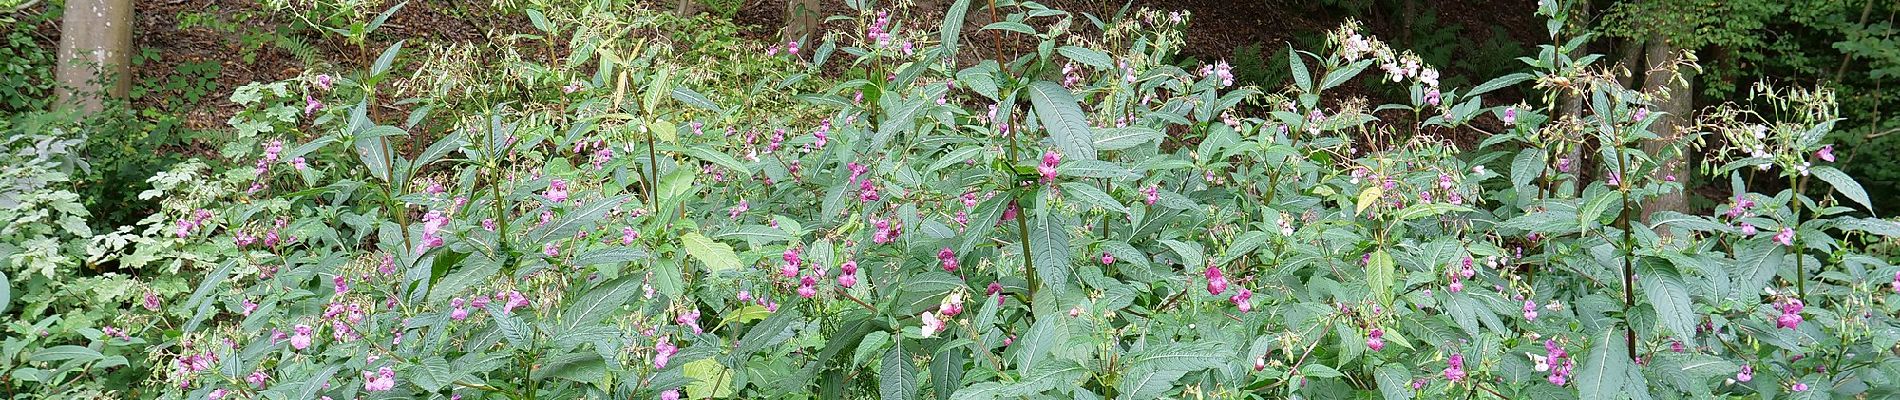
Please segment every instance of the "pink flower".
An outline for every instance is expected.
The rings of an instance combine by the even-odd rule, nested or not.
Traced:
[[[350,290],[345,276],[341,275],[338,275],[333,278],[334,293],[339,296],[346,294]]]
[[[324,106],[322,102],[318,101],[316,98],[306,95],[306,105],[304,108],[305,115],[308,116],[319,110]]]
[[[497,296],[498,297],[506,297],[506,301],[503,307],[504,309],[504,313],[510,313],[514,310],[528,305],[528,301],[522,293],[514,290],[511,290]]]
[[[554,203],[562,203],[569,197],[568,188],[568,182],[561,179],[553,179],[550,183],[544,194],[545,198]]]
[[[1446,379],[1453,382],[1461,382],[1466,376],[1464,369],[1464,360],[1461,354],[1452,354],[1448,360],[1448,366],[1443,373]]]
[[[1816,156],[1821,159],[1828,162],[1833,162],[1836,160],[1833,154],[1833,145],[1829,144],[1824,146],[1816,152]]]
[[[1204,272],[1204,276],[1208,282],[1207,285],[1207,291],[1213,295],[1219,295],[1227,290],[1228,283],[1224,276],[1218,268],[1210,265]]]
[[[393,389],[395,385],[394,376],[394,371],[388,367],[381,367],[378,371],[374,373],[367,371],[363,371],[364,381],[364,390],[370,392],[375,392],[388,391]]]
[[[1251,311],[1252,307],[1250,299],[1253,294],[1249,289],[1241,288],[1236,294],[1230,297],[1230,301],[1236,306],[1238,310],[1244,313]]]
[[[1116,260],[1114,256],[1106,252],[1102,254],[1101,259],[1102,264],[1109,265],[1113,264]]]
[[[543,254],[548,257],[557,257],[559,254],[559,247],[554,243],[548,243],[544,245]]]
[[[1263,355],[1256,358],[1254,362],[1253,369],[1256,373],[1262,371],[1266,368],[1265,356]]]
[[[661,392],[660,397],[661,400],[679,400],[681,395],[677,389],[669,389]]]
[[[1799,299],[1789,299],[1778,307],[1782,313],[1776,319],[1776,324],[1778,329],[1783,328],[1793,330],[1798,328],[1798,325],[1804,321],[1803,317],[1799,314],[1804,310],[1804,305]]]
[[[333,86],[333,77],[326,74],[320,74],[315,77],[315,81],[318,86],[324,90],[331,90]]]
[[[269,378],[267,374],[260,370],[261,371],[255,371],[246,377],[247,382],[260,389],[264,388],[266,383]]]
[[[797,290],[797,294],[803,298],[810,298],[816,295],[815,285],[817,280],[812,276],[808,275],[802,278],[800,286]]]
[[[683,313],[676,317],[675,322],[679,324],[684,325],[691,329],[696,334],[702,334],[703,330],[698,323],[700,312],[696,310]],[[771,303],[775,305],[768,306],[768,309],[776,309],[775,303]]]
[[[1461,292],[1464,288],[1462,281],[1458,279],[1453,279],[1447,289],[1453,293],[1457,293]]]
[[[1802,383],[1798,382],[1791,387],[1791,391],[1796,392],[1805,392],[1811,389],[1806,383]]]
[[[840,275],[837,279],[838,284],[843,287],[848,288],[855,286],[857,279],[856,275],[852,273],[846,273]]]
[[[670,342],[667,337],[662,337],[655,343],[655,355],[653,364],[656,369],[663,368],[669,363],[671,357],[678,352],[678,347]]]
[[[294,350],[303,350],[310,346],[312,341],[312,327],[306,325],[298,324],[293,329],[294,334],[290,336],[289,341]]]
[[[1382,340],[1383,334],[1383,330],[1378,328],[1374,328],[1369,331],[1366,341],[1366,345],[1372,350],[1376,352],[1382,350],[1386,343]]]
[[[1779,232],[1773,239],[1775,242],[1785,246],[1793,246],[1794,244],[1795,231],[1791,228],[1785,228]]]
[[[1735,380],[1739,382],[1748,382],[1752,380],[1753,374],[1753,369],[1752,365],[1742,365],[1740,371],[1735,376]]]
[[[1525,300],[1523,307],[1523,312],[1527,321],[1535,321],[1538,315],[1537,310],[1538,308],[1536,303],[1531,300]]]
[[[963,311],[962,292],[953,292],[943,298],[940,302],[939,311],[942,317],[947,318],[953,317],[959,314]]]
[[[630,227],[623,227],[622,231],[621,244],[624,245],[632,245],[639,236],[638,232]]]
[[[1145,195],[1144,200],[1145,204],[1151,206],[1158,201],[1158,184],[1156,185],[1152,185],[1141,189],[1141,192]]]
[[[950,248],[944,247],[938,252],[937,256],[940,261],[941,268],[948,272],[955,272],[959,266],[957,257]]]
[[[1753,225],[1746,222],[1742,222],[1740,232],[1744,236],[1753,236],[1759,233],[1758,229]]]
[[[1507,125],[1515,125],[1517,118],[1517,111],[1515,107],[1507,107],[1505,111],[1503,112],[1501,120]]]
[[[452,309],[450,316],[451,320],[460,321],[466,319],[468,316],[468,312],[466,308],[464,308],[464,300],[460,297],[452,299],[451,304]]]
[[[1896,271],[1895,276],[1891,285],[1892,289],[1896,294],[1900,294],[1900,271]]]
[[[227,395],[227,390],[222,388],[214,390],[207,394],[206,400],[221,400]]]
[[[1053,150],[1049,150],[1044,153],[1041,163],[1038,167],[1038,172],[1041,174],[1043,182],[1053,182],[1057,175],[1057,167],[1061,160],[1061,155]]]

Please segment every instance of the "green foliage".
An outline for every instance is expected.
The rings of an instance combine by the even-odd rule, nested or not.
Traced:
[[[57,57],[53,45],[57,39],[43,36],[40,26],[58,17],[59,12],[23,12],[0,15],[0,114],[8,115],[44,109],[50,104],[54,82],[54,68]],[[1,4],[0,9],[12,9]]]
[[[958,22],[920,30],[880,23],[879,10],[858,3],[836,22],[879,28],[835,33],[796,53],[733,40],[726,25],[686,31],[696,20],[597,4],[523,7],[538,32],[478,47],[404,40],[379,49],[368,66],[236,87],[227,99],[241,107],[212,164],[188,159],[152,176],[138,196],[157,208],[112,241],[34,223],[4,243],[56,242],[55,251],[140,272],[124,292],[147,295],[131,307],[24,313],[23,321],[118,313],[125,336],[85,333],[30,337],[22,327],[7,338],[34,350],[1,363],[26,397],[65,398],[88,394],[154,398],[1021,398],[1612,398],[1616,397],[1894,396],[1900,268],[1866,253],[1864,244],[1900,237],[1900,222],[1849,216],[1874,201],[1823,158],[1838,105],[1819,91],[1765,89],[1788,113],[1721,107],[1697,131],[1729,139],[1720,171],[1735,176],[1735,205],[1715,215],[1642,214],[1644,202],[1684,188],[1653,172],[1681,151],[1645,152],[1655,115],[1642,115],[1653,94],[1627,89],[1561,44],[1542,45],[1523,71],[1452,87],[1420,54],[1398,49],[1348,23],[1309,51],[1285,51],[1286,87],[1235,86],[1224,64],[1181,68],[1182,23],[1151,9],[1102,20],[1027,3],[1005,4],[990,30],[1038,49],[1013,59],[969,59],[935,44],[964,40]],[[1487,103],[1482,96],[1503,89],[1575,90],[1589,100],[1579,120],[1556,121],[1536,107]],[[1424,133],[1496,118],[1502,128],[1467,148]],[[80,219],[74,194],[41,183],[16,192],[65,201],[29,218]],[[1409,96],[1382,106],[1332,98],[1346,83],[1392,88]],[[1557,161],[1570,145],[1595,149],[1598,182]],[[58,163],[20,162],[19,175],[54,183]],[[1743,174],[1797,183],[1774,194],[1750,192]],[[15,284],[42,267],[36,255],[3,269]],[[94,302],[66,292],[52,304]],[[1084,20],[1102,35],[1070,32]],[[78,143],[54,134],[33,143]]]

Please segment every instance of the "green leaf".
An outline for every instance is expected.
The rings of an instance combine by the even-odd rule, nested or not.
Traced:
[[[1855,180],[1843,172],[1831,166],[1820,166],[1809,169],[1810,173],[1832,185],[1835,190],[1869,210],[1873,209],[1865,189]]]
[[[690,256],[704,264],[708,272],[716,272],[733,269],[741,268],[742,265],[732,247],[726,244],[717,242],[698,233],[694,232],[685,234],[681,238],[682,246]]]
[[[1072,197],[1080,199],[1090,204],[1123,214],[1129,213],[1129,209],[1111,196],[1090,184],[1082,182],[1066,182],[1061,185],[1063,192]]]
[[[1049,287],[1058,295],[1066,291],[1072,253],[1068,228],[1076,225],[1070,221],[1063,221],[1056,214],[1035,219],[1030,225],[1030,243],[1033,250],[1032,261],[1042,285]]]
[[[597,353],[589,352],[579,352],[562,355],[546,361],[529,375],[531,379],[538,379],[559,378],[581,383],[597,382],[603,379],[607,373],[607,367],[604,360]]]
[[[1515,73],[1496,78],[1492,80],[1473,88],[1464,94],[1464,96],[1474,96],[1514,85],[1534,78],[1533,75],[1526,73]]]
[[[1110,56],[1100,51],[1083,47],[1073,46],[1064,46],[1057,49],[1057,52],[1070,59],[1098,70],[1109,70],[1114,68],[1113,62]]]
[[[932,357],[930,364],[930,377],[936,398],[940,400],[947,400],[960,388],[965,371],[964,366],[966,355],[962,347],[954,346],[945,346]]]
[[[1038,119],[1049,133],[1058,150],[1069,160],[1095,160],[1097,156],[1093,144],[1091,130],[1085,115],[1079,107],[1076,100],[1067,90],[1055,82],[1038,81],[1028,86],[1029,96]]]
[[[1108,179],[1119,181],[1127,181],[1139,179],[1140,175],[1132,169],[1113,162],[1094,160],[1074,160],[1062,162],[1057,169],[1058,173],[1063,176]]]
[[[1195,242],[1187,242],[1171,239],[1164,239],[1159,242],[1175,252],[1181,259],[1182,264],[1186,265],[1190,270],[1194,270],[1203,267],[1206,261],[1205,251],[1202,244]]]
[[[1374,252],[1368,260],[1367,279],[1368,284],[1381,304],[1391,304],[1393,296],[1393,287],[1397,281],[1396,264],[1392,256],[1384,248]]]
[[[1546,167],[1546,156],[1541,149],[1533,148],[1525,148],[1513,159],[1510,179],[1513,185],[1521,190],[1528,188],[1529,184],[1540,178]]]
[[[1224,255],[1216,260],[1217,264],[1225,265],[1234,260],[1244,256],[1253,251],[1266,242],[1270,237],[1266,233],[1259,231],[1248,231],[1237,236],[1233,241],[1229,243]]]
[[[529,232],[525,243],[533,244],[550,242],[557,238],[571,237],[585,227],[599,221],[608,211],[625,202],[629,195],[621,195],[594,201],[570,210],[560,219],[552,223],[540,226]]]
[[[1695,337],[1695,327],[1698,315],[1692,305],[1687,289],[1680,279],[1672,274],[1659,271],[1651,271],[1640,279],[1644,294],[1656,310],[1661,324],[1675,333],[1676,338],[1687,341]]]
[[[374,62],[370,75],[373,76],[380,76],[389,71],[396,57],[400,52],[406,40],[400,40],[384,50]]]
[[[2,271],[0,271],[0,313],[4,313],[8,308],[12,297],[11,294],[11,286],[9,277]]]
[[[957,48],[960,35],[971,0],[957,0],[947,11],[940,29],[940,47],[945,58],[950,58],[957,54]]]
[[[1576,374],[1576,383],[1581,400],[1607,400],[1626,397],[1624,391],[1630,387],[1628,380],[1629,373],[1634,366],[1626,350],[1626,341],[1622,332],[1612,329],[1597,334],[1593,341],[1593,347]],[[1636,390],[1648,391],[1647,387],[1640,387]]]
[[[1156,399],[1170,392],[1174,387],[1174,382],[1185,375],[1187,371],[1175,369],[1163,369],[1149,366],[1134,367],[1124,374],[1117,389],[1122,394],[1121,399]]]
[[[1367,185],[1357,196],[1355,206],[1355,214],[1363,215],[1366,209],[1377,202],[1384,193],[1383,188],[1379,185]]]
[[[1401,221],[1405,221],[1420,218],[1434,216],[1450,212],[1469,212],[1474,210],[1466,206],[1443,203],[1426,203],[1407,206],[1396,213],[1396,218]]]
[[[1413,392],[1410,386],[1412,378],[1410,371],[1396,363],[1389,363],[1379,366],[1374,372],[1374,376],[1384,400],[1410,400],[1413,396]]]
[[[880,367],[878,391],[882,400],[905,400],[913,398],[918,388],[918,370],[904,351],[901,338],[884,356]]]
[[[1579,232],[1581,228],[1578,222],[1578,216],[1574,211],[1548,210],[1521,215],[1507,220],[1497,225],[1501,228],[1517,229],[1532,232],[1558,235]]]
[[[572,329],[585,324],[591,324],[602,319],[634,296],[645,282],[643,275],[628,275],[599,285],[587,291],[565,309],[561,319],[567,329]]]
[[[104,355],[97,351],[83,346],[67,345],[44,348],[28,357],[28,361],[39,362],[52,362],[69,361],[83,363],[104,359]]]
[[[554,29],[552,23],[548,20],[543,12],[533,9],[528,9],[524,11],[528,16],[532,25],[538,30],[543,32],[552,33]]]
[[[1154,129],[1136,126],[1129,127],[1095,129],[1093,146],[1098,150],[1109,151],[1122,150],[1155,141],[1163,137],[1162,133]]]
[[[1343,84],[1349,81],[1356,76],[1373,63],[1373,60],[1367,59],[1356,62],[1331,71],[1322,79],[1321,86],[1321,90],[1329,89]]]
[[[1334,368],[1318,363],[1309,363],[1300,368],[1301,373],[1309,377],[1330,378],[1342,377],[1344,374]]]
[[[982,30],[1001,30],[1015,32],[1030,35],[1037,35],[1035,29],[1023,23],[1011,21],[1000,21],[985,26]]]
[[[735,374],[722,364],[711,358],[705,358],[685,364],[681,367],[685,377],[692,380],[685,387],[688,397],[696,399],[721,398],[733,395],[732,381]]]
[[[683,87],[674,87],[670,92],[671,96],[682,103],[703,109],[718,114],[725,114],[723,108],[701,94],[689,88]]]
[[[1298,89],[1302,92],[1313,92],[1313,85],[1310,73],[1299,52],[1289,44],[1288,48],[1289,64],[1292,76]]]

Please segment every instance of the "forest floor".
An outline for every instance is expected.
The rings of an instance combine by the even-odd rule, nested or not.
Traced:
[[[393,41],[424,39],[467,43],[509,34],[508,29],[527,29],[526,17],[491,14],[482,1],[414,0],[394,15],[367,45],[358,48],[332,40],[309,39],[292,47],[305,48],[300,55],[270,41],[274,35],[259,34],[285,29],[291,17],[268,10],[254,0],[158,0],[137,2],[135,43],[146,56],[135,68],[135,79],[151,83],[172,80],[183,70],[216,64],[215,73],[196,77],[214,84],[206,100],[192,107],[170,107],[178,100],[161,95],[142,96],[134,106],[185,112],[185,126],[195,129],[220,129],[237,109],[222,94],[250,82],[268,82],[301,75],[309,61],[348,67],[352,60],[365,60]],[[1375,10],[1353,17],[1306,2],[1279,0],[1231,1],[1179,0],[1137,1],[1134,7],[1189,11],[1193,15],[1183,55],[1202,60],[1234,59],[1236,49],[1255,43],[1268,50],[1283,48],[1299,35],[1313,35],[1334,28],[1349,17],[1365,21],[1369,30],[1382,37],[1401,37],[1408,33],[1395,10]],[[1541,42],[1541,23],[1530,11],[1536,6],[1532,0],[1483,0],[1436,3],[1439,23],[1456,24],[1475,41],[1487,40],[1488,36],[1507,31],[1517,43]],[[774,40],[784,18],[785,0],[749,0],[732,16],[747,37],[763,41]],[[1096,0],[1052,0],[1043,2],[1053,8],[1102,15],[1112,15],[1122,4]],[[826,0],[822,12],[833,15],[847,13],[841,1]],[[912,18],[927,22],[941,18],[941,10],[918,11]],[[976,26],[969,26],[969,42],[991,41]],[[978,4],[972,18],[988,23]]]

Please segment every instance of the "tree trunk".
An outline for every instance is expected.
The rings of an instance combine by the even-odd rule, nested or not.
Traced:
[[[65,4],[56,75],[59,85],[55,94],[62,106],[76,106],[81,111],[92,113],[102,110],[105,97],[124,98],[129,91],[132,20],[133,8],[131,0],[68,0]]]
[[[782,42],[799,42],[802,48],[806,48],[810,41],[814,39],[817,32],[820,10],[820,3],[816,0],[791,0],[787,2],[786,19],[786,25],[783,31]]]
[[[1656,173],[1659,177],[1673,177],[1684,184],[1685,189],[1656,197],[1643,207],[1645,221],[1653,213],[1661,211],[1686,212],[1686,188],[1691,177],[1687,176],[1693,169],[1684,167],[1690,162],[1679,145],[1683,137],[1681,130],[1687,128],[1687,118],[1694,109],[1692,86],[1695,72],[1691,69],[1677,69],[1674,65],[1680,61],[1681,55],[1676,47],[1663,37],[1651,36],[1645,50],[1647,60],[1643,88],[1645,92],[1656,93],[1660,90],[1662,95],[1655,99],[1657,109],[1653,111],[1651,118],[1659,118],[1649,128],[1661,138],[1644,143],[1644,150],[1663,163]],[[1633,181],[1626,177],[1625,182]]]
[[[1566,91],[1562,93],[1561,121],[1580,121],[1582,117],[1584,91]],[[1578,172],[1585,163],[1584,143],[1588,142],[1589,137],[1580,137],[1568,143],[1568,148],[1563,153],[1563,159],[1569,161],[1568,165],[1572,166],[1570,172]],[[1585,1],[1578,3],[1573,26],[1566,28],[1570,31],[1586,31],[1589,27],[1591,2]],[[1582,188],[1581,173],[1577,173],[1578,178],[1556,189],[1568,196],[1578,196]],[[1573,59],[1581,53],[1589,53],[1588,45],[1584,45],[1569,54]],[[1572,132],[1572,136],[1584,136],[1580,129]]]
[[[674,12],[675,15],[681,17],[689,17],[697,14],[700,10],[699,3],[695,0],[676,0],[676,6]]]

